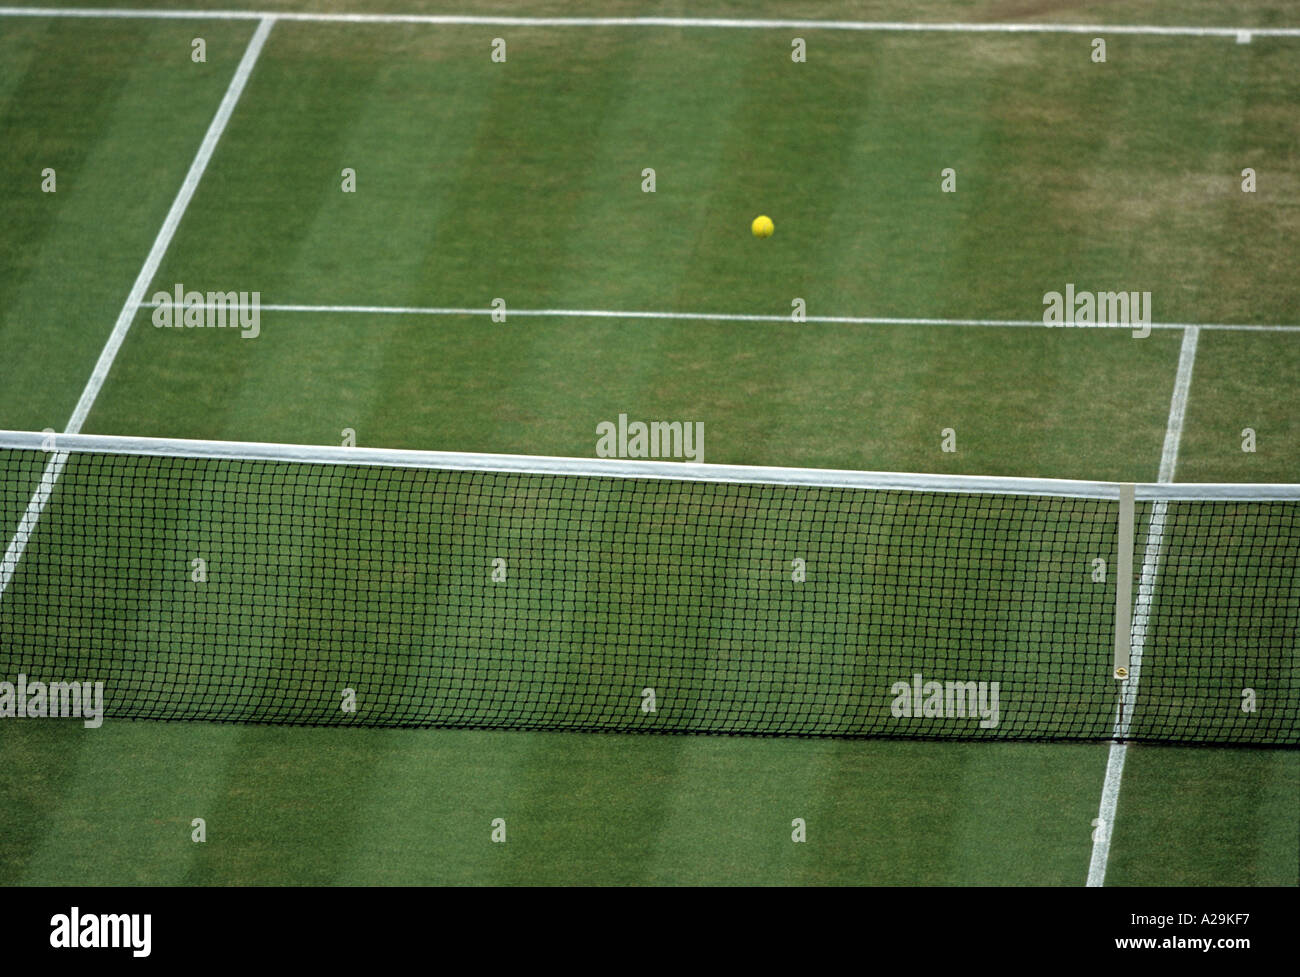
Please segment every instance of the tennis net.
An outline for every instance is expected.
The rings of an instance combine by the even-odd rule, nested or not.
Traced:
[[[0,432],[0,505],[8,545],[0,572],[0,681],[103,682],[106,717],[307,724],[996,739],[1135,740],[1300,746],[1300,485],[1138,485],[1135,492],[1130,675],[1113,676],[1119,488],[1115,483],[912,475]]]

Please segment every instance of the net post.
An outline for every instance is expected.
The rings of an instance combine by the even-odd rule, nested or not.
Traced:
[[[1135,486],[1131,482],[1119,485],[1119,505],[1118,550],[1115,569],[1116,598],[1115,603],[1114,678],[1121,682],[1129,677],[1131,645],[1132,588],[1135,509]]]

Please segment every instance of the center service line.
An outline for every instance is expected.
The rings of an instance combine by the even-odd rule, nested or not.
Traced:
[[[1152,503],[1137,599],[1132,622],[1129,677],[1121,683],[1121,691],[1100,804],[1097,827],[1094,832],[1092,853],[1086,885],[1090,888],[1104,886],[1112,834],[1127,748],[1126,742],[1136,701],[1146,635],[1159,568],[1168,502],[1159,500]],[[1158,476],[1158,483],[1171,483],[1174,476],[1200,330],[1194,327],[1184,332]]]

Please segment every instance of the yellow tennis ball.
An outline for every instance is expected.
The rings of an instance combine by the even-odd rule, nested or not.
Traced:
[[[765,238],[771,236],[774,231],[774,225],[772,220],[764,214],[755,218],[752,223],[751,229],[754,236],[760,238]]]

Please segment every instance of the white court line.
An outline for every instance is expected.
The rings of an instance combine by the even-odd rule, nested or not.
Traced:
[[[254,33],[161,228],[158,233],[68,423],[65,434],[77,434],[91,409],[130,327],[140,303],[173,237],[243,90],[274,23],[274,17],[260,20]],[[0,565],[0,600],[5,593],[67,460],[67,452],[55,451],[44,470],[40,485],[29,502]]]
[[[1149,25],[1099,25],[1048,23],[987,23],[868,21],[662,17],[548,17],[247,11],[229,10],[149,10],[126,8],[52,8],[0,7],[0,16],[214,20],[243,20],[273,18],[278,20],[330,23],[548,27],[642,27],[818,30],[932,33],[985,33],[1127,35],[1194,37],[1300,37],[1300,28],[1204,27]]]
[[[1198,330],[1193,328],[1185,331],[1181,350],[1158,476],[1158,482],[1167,483],[1173,480],[1189,394],[1198,340]]]
[[[630,310],[553,309],[514,309],[506,307],[507,317],[536,317],[761,322],[795,323],[789,315],[673,312]],[[322,313],[427,316],[490,316],[499,311],[489,308],[422,307],[357,305],[258,304],[261,311],[300,313]],[[837,316],[809,316],[801,321],[809,323],[834,324],[953,326],[961,327],[1046,327],[1041,320]],[[1174,330],[1207,330],[1300,332],[1300,324],[1239,324],[1151,323],[1151,329]],[[1097,328],[1132,331],[1132,324],[1106,323],[1102,324],[1050,327],[1067,330]],[[194,308],[239,310],[240,304],[220,305],[204,301]],[[139,308],[155,308],[159,304],[151,300],[139,302]]]
[[[1137,597],[1131,627],[1130,677],[1123,681],[1103,787],[1087,881],[1089,887],[1103,886],[1104,882],[1127,749],[1126,743],[1136,702],[1146,635],[1161,558],[1167,502],[1155,500],[1152,504]],[[1189,328],[1184,332],[1158,476],[1158,483],[1171,483],[1174,476],[1199,337],[1198,328]]]

